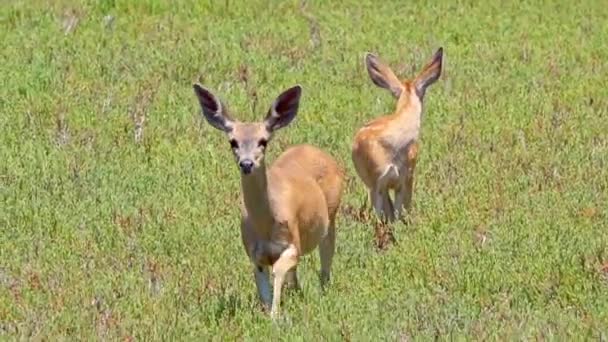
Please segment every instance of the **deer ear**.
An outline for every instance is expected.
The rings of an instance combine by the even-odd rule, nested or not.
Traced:
[[[289,125],[296,115],[298,111],[302,88],[300,85],[296,85],[280,94],[273,103],[269,110],[264,122],[268,130],[271,132]]]
[[[215,128],[229,133],[232,129],[234,121],[229,116],[226,112],[223,104],[210,90],[198,84],[194,84],[193,87],[199,101],[203,115],[209,124]]]
[[[389,90],[394,97],[398,98],[404,89],[403,85],[391,69],[391,68],[381,61],[375,54],[367,53],[365,57],[365,62],[368,74],[373,83],[379,87]]]
[[[428,63],[419,74],[414,81],[415,86],[417,94],[421,98],[423,97],[426,91],[427,87],[431,85],[436,82],[439,78],[441,74],[442,68],[443,53],[443,49],[441,46],[436,52]]]

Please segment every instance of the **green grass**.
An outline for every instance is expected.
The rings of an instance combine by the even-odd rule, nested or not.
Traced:
[[[298,1],[85,1],[4,1],[0,6],[0,275],[0,339],[84,339],[189,340],[196,339],[381,340],[416,339],[607,339],[608,330],[608,7],[601,1],[504,3],[371,1],[308,1],[303,10]],[[304,89],[299,117],[270,144],[270,161],[288,144],[308,142],[331,152],[347,169],[349,179],[339,223],[338,248],[329,292],[322,296],[317,282],[318,256],[305,257],[300,272],[305,296],[285,295],[285,321],[273,325],[259,310],[251,267],[240,242],[238,200],[239,176],[225,137],[203,121],[191,85],[196,80],[216,91],[241,120],[261,119],[273,99],[285,88],[300,82]],[[413,225],[395,224],[396,245],[381,253],[374,246],[373,224],[354,216],[366,195],[349,159],[353,132],[367,121],[394,108],[394,99],[370,82],[362,64],[365,51],[376,52],[402,75],[412,75],[440,45],[445,48],[444,76],[427,92],[414,199]],[[134,142],[134,121],[146,116],[141,143]]]

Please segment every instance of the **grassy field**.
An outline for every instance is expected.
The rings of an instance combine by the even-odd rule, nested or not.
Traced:
[[[336,1],[127,1],[59,1],[3,1],[0,5],[0,282],[0,339],[219,340],[277,338],[293,340],[525,339],[607,340],[608,329],[608,7],[601,1],[472,2]],[[317,280],[318,254],[305,258],[300,268],[304,297],[286,294],[283,309],[286,319],[274,325],[259,309],[251,267],[240,242],[238,201],[240,177],[225,137],[203,121],[191,86],[197,80],[215,91],[242,120],[261,119],[274,97],[296,82],[305,88],[298,118],[269,145],[270,162],[289,144],[308,142],[330,151],[346,167],[349,178],[338,226],[338,246],[330,289],[322,296]],[[374,244],[374,221],[358,213],[366,194],[349,158],[353,132],[368,120],[394,109],[392,96],[371,84],[363,65],[364,52],[373,50],[404,76],[417,71],[439,46],[445,47],[444,74],[426,95],[412,222],[393,226],[397,243],[380,252]]]

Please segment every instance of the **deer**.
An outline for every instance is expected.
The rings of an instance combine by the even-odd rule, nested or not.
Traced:
[[[397,100],[396,108],[393,113],[376,118],[363,126],[355,134],[351,152],[351,156],[356,172],[367,188],[369,201],[372,203],[374,210],[383,222],[392,222],[401,217],[402,210],[409,212],[411,208],[414,179],[414,173],[419,152],[419,138],[424,98],[427,88],[438,80],[442,72],[443,49],[440,47],[415,78],[400,80],[391,69],[375,54],[368,52],[365,56],[365,65],[371,81],[377,86],[388,90]],[[394,203],[391,198],[390,191],[394,193]]]
[[[233,118],[222,101],[202,85],[195,83],[193,87],[201,107],[203,116],[211,126],[225,133],[240,171],[241,199],[241,232],[242,242],[248,257],[252,263],[255,281],[259,298],[265,311],[270,307],[270,315],[273,320],[279,317],[281,293],[284,284],[290,288],[300,290],[297,277],[297,265],[301,257],[308,254],[318,247],[320,259],[320,282],[323,289],[330,279],[330,271],[335,250],[336,232],[336,215],[340,206],[345,174],[343,168],[327,153],[307,143],[288,147],[267,170],[265,162],[265,153],[274,133],[292,122],[298,111],[302,90],[299,84],[284,91],[274,101],[262,122],[242,122]],[[269,268],[273,276],[272,296],[270,291]]]

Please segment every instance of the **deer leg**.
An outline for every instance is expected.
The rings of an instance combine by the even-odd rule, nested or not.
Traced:
[[[389,195],[388,184],[390,180],[399,177],[399,172],[397,168],[393,164],[389,164],[385,169],[383,173],[378,177],[374,190],[374,196],[376,196],[374,201],[374,205],[377,213],[380,212],[379,216],[381,217],[381,220],[394,221],[394,208],[391,200]]]
[[[258,294],[264,308],[266,309],[270,308],[272,298],[271,297],[270,285],[269,278],[268,270],[267,266],[255,265],[254,268],[254,273],[256,285],[258,292]]]
[[[335,223],[335,215],[330,219],[330,223],[327,235],[323,239],[320,244],[319,248],[320,264],[321,262],[320,279],[321,286],[323,289],[328,282],[329,282],[333,257],[335,252],[335,242],[336,238]]]
[[[299,291],[300,287],[297,275],[297,266],[287,272],[286,277],[285,284],[288,289],[291,289]]]
[[[418,142],[414,142],[408,149],[407,159],[408,163],[408,167],[407,174],[405,178],[404,191],[405,191],[403,205],[406,211],[410,211],[412,203],[412,198],[414,183],[414,174],[417,162],[419,146]]]
[[[395,190],[395,197],[394,206],[396,219],[397,219],[401,218],[403,205],[404,205],[405,195],[405,191],[404,186],[400,186],[399,188]]]
[[[383,210],[385,218],[388,222],[391,222],[395,220],[395,209],[392,202],[391,198],[390,198],[388,189],[387,189],[383,192],[382,196],[383,206]]]
[[[272,266],[272,270],[274,278],[273,295],[271,311],[271,318],[275,319],[279,317],[281,294],[282,287],[286,277],[287,272],[297,265],[299,253],[296,247],[292,243],[287,249],[283,251],[278,259]]]
[[[407,170],[399,187],[395,194],[395,207],[396,211],[400,214],[403,208],[404,210],[409,213],[412,203],[412,199],[414,176],[414,172],[416,165],[418,153],[418,142],[414,142],[408,147],[407,154]]]
[[[410,173],[406,179],[405,184],[405,193],[403,205],[404,209],[409,212],[411,208],[412,204],[413,185],[414,177],[413,173]]]
[[[371,191],[370,189],[370,195],[371,201],[373,205],[374,210],[379,217],[384,217],[383,208],[384,210],[382,194],[380,192],[377,188],[378,187],[374,187]]]

